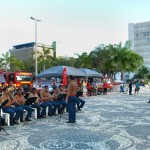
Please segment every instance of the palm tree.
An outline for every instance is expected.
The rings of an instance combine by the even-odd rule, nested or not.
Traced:
[[[136,71],[139,67],[140,66],[143,64],[143,60],[142,56],[141,56],[135,52],[130,49],[130,45],[131,45],[130,41],[126,41],[125,46],[124,44],[123,48],[121,42],[118,46],[118,55],[120,59],[119,62],[121,70],[120,69],[121,73],[121,78],[123,81],[123,73],[126,72],[131,72]]]
[[[130,42],[127,41],[123,47],[122,44],[122,43],[111,45],[113,44],[110,44],[106,46],[102,46],[98,47],[89,54],[91,55],[89,55],[91,58],[94,69],[95,68],[103,74],[103,76],[107,75],[108,76],[116,76],[114,75],[118,72],[122,72],[122,80],[123,78],[123,72],[132,72],[137,70],[140,65],[142,65],[143,61],[143,58],[138,54],[131,50],[130,49]]]
[[[9,56],[9,52],[6,52],[6,54],[2,54],[2,56],[4,57],[0,58],[2,62],[5,67],[5,68],[6,73],[8,69],[8,65],[10,65],[10,63],[11,63],[15,60],[13,56]]]
[[[40,63],[43,63],[43,70],[45,70],[46,66],[46,61],[49,59],[53,59],[53,58],[50,54],[50,48],[46,48],[44,44],[42,47],[42,51],[37,51],[38,59]],[[50,62],[50,61],[49,60],[49,62]],[[49,63],[49,65],[50,65],[50,64]]]
[[[13,71],[25,69],[24,66],[23,61],[15,59],[11,64],[11,71]]]
[[[89,56],[86,52],[84,52],[80,55],[76,53],[75,55],[79,56],[78,57],[76,60],[77,64],[76,63],[77,66],[82,68],[83,67],[87,68],[91,68],[91,60]]]

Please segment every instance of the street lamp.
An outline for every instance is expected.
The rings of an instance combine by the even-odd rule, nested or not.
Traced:
[[[35,77],[36,75],[35,80],[35,85],[37,89],[37,78],[38,70],[37,57],[37,22],[42,21],[37,19],[36,19],[32,17],[29,18],[35,21]]]

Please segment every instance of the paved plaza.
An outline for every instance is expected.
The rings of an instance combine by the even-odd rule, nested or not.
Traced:
[[[71,124],[67,124],[65,118],[59,118],[58,119],[59,115],[52,117],[47,117],[46,119],[34,120],[32,122],[28,122],[24,124],[20,123],[20,125],[12,127],[4,127],[10,135],[6,135],[3,131],[0,134],[0,149],[3,150],[150,150],[150,103],[145,102],[150,96],[150,89],[145,87],[141,87],[139,95],[130,95],[121,93],[115,88],[113,92],[109,92],[108,95],[101,95],[88,97],[84,97],[86,104],[82,111],[77,113],[77,123]],[[67,113],[62,116],[66,117]]]

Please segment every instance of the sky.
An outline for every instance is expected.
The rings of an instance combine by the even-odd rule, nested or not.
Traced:
[[[74,53],[81,54],[84,52],[90,53],[94,48],[101,44],[117,44],[120,42],[125,42],[128,38],[128,23],[136,23],[150,21],[150,16],[149,18],[150,10],[149,8],[150,4],[150,0],[0,0],[0,7],[1,5],[0,14],[0,54],[5,53],[15,45],[31,42],[35,41],[35,21],[30,19],[31,16],[42,21],[37,23],[37,42],[49,45],[52,45],[53,40],[57,42],[57,56],[66,56],[75,57]]]

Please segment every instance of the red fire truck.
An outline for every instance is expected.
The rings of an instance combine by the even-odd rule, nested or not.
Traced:
[[[21,85],[22,87],[25,91],[28,91],[30,87],[31,88],[33,85],[33,77],[32,73],[26,72],[28,71],[24,71],[8,72],[4,72],[4,70],[2,74],[4,75],[4,76],[6,80],[6,82],[9,86],[10,81],[11,83],[12,81],[16,88],[19,88]]]

